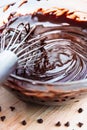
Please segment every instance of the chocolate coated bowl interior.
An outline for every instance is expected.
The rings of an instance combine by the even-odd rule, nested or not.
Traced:
[[[32,21],[34,17],[37,17],[38,21],[34,24],[39,24],[34,31],[31,36],[31,38],[36,37],[39,35],[42,36],[46,37],[44,41],[40,41],[39,46],[43,44],[44,44],[44,47],[39,50],[40,51],[35,53],[40,53],[39,58],[35,57],[31,61],[31,62],[27,64],[25,69],[21,68],[16,70],[15,73],[10,76],[5,84],[6,87],[11,89],[23,100],[28,102],[29,101],[38,102],[44,104],[57,104],[56,102],[66,101],[84,93],[87,91],[87,61],[87,33],[87,29],[85,26],[87,23],[87,21],[79,21],[76,19],[70,19],[66,18],[65,20],[66,13],[60,16],[62,17],[55,16],[55,12],[53,15],[52,11],[49,15],[49,13],[46,14],[40,13],[40,16],[38,12],[34,14],[33,14],[31,18]],[[18,23],[15,20],[12,24],[10,19],[10,26],[13,26]],[[21,16],[16,20],[20,21],[21,17],[28,19],[28,17],[26,16]],[[43,19],[41,20],[44,16],[44,21]],[[60,21],[57,20],[60,19]]]

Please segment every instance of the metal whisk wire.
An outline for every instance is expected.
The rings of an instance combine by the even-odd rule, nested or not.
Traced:
[[[0,45],[1,43],[0,54],[0,59],[2,63],[6,64],[3,69],[3,64],[1,69],[1,67],[0,72],[1,70],[2,72],[0,75],[0,83],[2,79],[3,78],[8,77],[4,75],[8,75],[13,72],[10,70],[14,70],[17,66],[17,68],[24,67],[26,66],[26,63],[30,61],[34,58],[36,58],[36,61],[42,53],[41,51],[38,55],[38,51],[39,52],[41,48],[43,48],[45,44],[41,44],[41,40],[47,39],[46,38],[46,37],[38,35],[35,37],[33,37],[31,36],[36,27],[37,26],[35,26],[30,29],[29,25],[28,24],[28,29],[26,28],[26,24],[22,24],[18,25],[16,29],[10,28],[6,28],[3,32],[0,37],[1,42]],[[21,25],[22,27],[20,31],[20,29]],[[6,59],[7,63],[5,61]],[[27,40],[28,38],[28,42]],[[14,67],[15,65],[16,67]],[[5,71],[6,69],[6,73]],[[5,58],[2,58],[3,57]],[[4,71],[4,74],[3,72]]]

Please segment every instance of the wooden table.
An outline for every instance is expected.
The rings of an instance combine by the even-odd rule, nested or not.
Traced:
[[[81,98],[79,102],[76,102],[76,99],[71,102],[70,104],[68,101],[66,105],[61,104],[61,106],[43,106],[35,104],[27,104],[23,102],[18,99],[13,95],[2,87],[0,87],[0,106],[2,107],[2,111],[0,113],[0,117],[2,116],[6,116],[6,119],[3,121],[0,120],[0,130],[87,130],[87,95],[83,95],[85,96]],[[73,1],[73,3],[77,1],[78,5],[75,6],[79,8],[80,8],[81,5],[81,9],[85,11],[87,10],[87,0],[82,0],[84,1],[78,0],[70,0],[72,1]],[[67,2],[71,1],[69,0],[69,1],[64,3],[62,7],[73,6],[75,9],[74,4],[70,4]],[[0,10],[0,22],[7,18],[5,16],[1,15],[2,9],[1,7]],[[81,107],[83,108],[83,112],[79,114],[77,110]],[[22,120],[26,120],[27,123],[24,127],[21,123]],[[68,121],[70,122],[70,126],[69,127],[65,127],[64,124]],[[83,126],[81,128],[77,126],[78,122],[82,122],[83,124]],[[37,119],[38,119],[41,118],[43,119],[43,123],[37,123]],[[10,110],[9,106],[15,106],[16,109],[13,111]],[[59,127],[54,125],[59,121],[61,122],[61,126]],[[3,6],[5,2],[7,5],[7,1],[5,0],[3,0],[1,3]],[[14,10],[12,11],[15,11],[15,7]],[[34,7],[33,5],[34,9],[36,6]],[[11,1],[13,0],[9,0]],[[63,3],[62,1],[61,3]],[[83,5],[82,3],[83,1]],[[36,3],[35,5],[37,5]],[[25,7],[24,5],[23,7]],[[21,9],[20,10],[21,12]],[[7,12],[8,14],[8,11]],[[6,15],[6,12],[5,13]]]
[[[18,99],[12,94],[6,90],[2,87],[0,89],[0,106],[2,107],[2,111],[0,113],[0,117],[2,116],[6,116],[6,119],[3,121],[0,120],[0,130],[87,130],[87,96],[85,95],[77,102],[75,102],[79,100],[73,99],[74,100],[70,103],[66,102],[68,103],[65,105],[61,104],[61,106],[43,106],[35,104],[27,104],[23,102]],[[77,126],[78,122],[82,122],[83,124],[83,126],[81,128]],[[37,123],[37,119],[38,119],[41,118],[43,119],[43,123]],[[68,121],[70,122],[70,126],[68,127],[64,126],[64,124]],[[59,121],[61,122],[61,126],[59,127],[54,125]],[[21,121],[26,120],[27,124],[22,126]],[[15,108],[15,110],[13,111],[10,110],[9,106],[14,106]],[[82,113],[78,113],[78,110],[79,108],[83,108],[83,112]]]

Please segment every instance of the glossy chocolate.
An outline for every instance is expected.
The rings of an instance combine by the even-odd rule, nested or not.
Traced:
[[[24,23],[29,22],[31,27],[34,25],[38,25],[37,26],[33,33],[31,37],[36,37],[38,34],[47,38],[43,41],[40,41],[39,46],[43,44],[45,45],[45,46],[35,53],[40,53],[39,58],[39,60],[37,57],[33,58],[30,62],[26,64],[26,68],[25,69],[21,68],[21,70],[16,70],[16,74],[23,77],[30,79],[48,82],[49,83],[60,82],[73,81],[77,80],[86,79],[87,77],[87,30],[86,26],[87,26],[86,16],[83,17],[83,20],[81,20],[80,16],[75,13],[77,12],[69,12],[69,10],[65,9],[57,9],[51,10],[37,9],[39,10],[35,12],[31,15],[29,15],[31,14],[14,16],[10,15],[14,18],[9,17],[8,20],[9,20],[7,24],[4,24],[6,25],[0,28],[2,32],[3,28],[7,26],[15,28],[21,21]]]

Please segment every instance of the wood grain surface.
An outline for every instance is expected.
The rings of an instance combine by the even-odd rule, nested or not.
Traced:
[[[77,103],[78,99],[73,99],[71,103],[71,101],[66,103],[65,105],[61,103],[61,106],[46,106],[35,104],[30,104],[32,103],[27,104],[18,99],[18,98],[9,92],[1,86],[0,89],[0,105],[2,109],[2,110],[0,113],[0,130],[87,130],[87,95],[85,95],[79,99],[79,103],[78,101]],[[87,11],[87,0],[71,0],[71,4],[70,1],[70,0],[67,1],[69,2],[64,2],[64,3],[59,1],[60,5],[64,7],[69,7],[73,9],[74,8],[80,9],[86,11]],[[8,0],[3,0],[0,4],[0,25],[2,25],[3,21],[6,21],[10,11],[16,12],[15,11],[15,10],[19,11],[15,3],[14,8],[12,6],[4,15],[3,8],[4,4],[8,4],[7,1]],[[41,118],[43,119],[43,123],[37,123],[37,119],[38,119]],[[54,125],[59,121],[61,122],[61,126],[59,127]],[[64,125],[68,120],[70,124],[70,126],[68,127],[64,126]],[[78,110],[79,108],[83,108],[83,112],[82,113],[78,113]],[[27,124],[26,125],[22,125],[21,122],[21,121],[26,120]],[[16,110],[12,111],[10,110],[10,106],[14,106]],[[6,115],[6,119],[3,121],[1,121],[1,117]],[[79,122],[83,123],[82,127],[78,127],[78,122]],[[25,9],[25,4],[22,9],[20,7],[20,12],[24,11]],[[36,3],[35,6],[30,6],[32,7],[30,9],[33,7],[35,8],[33,9],[37,8],[38,5]],[[9,4],[11,2],[14,2],[14,0],[9,0]],[[43,3],[45,1],[42,1],[42,5]],[[33,5],[33,3],[32,1],[32,5]],[[15,0],[17,1],[19,0]]]
[[[6,119],[3,121],[0,120],[0,130],[87,130],[87,96],[85,95],[79,99],[79,103],[78,101],[77,103],[78,99],[73,99],[73,101],[72,102],[68,102],[64,105],[65,104],[61,104],[61,106],[43,106],[36,104],[30,104],[32,103],[27,104],[23,102],[16,98],[16,96],[15,96],[6,90],[2,87],[0,87],[0,106],[2,107],[2,111],[0,113],[0,117],[2,116],[6,116]],[[24,120],[26,120],[27,123],[24,127],[20,122]],[[38,124],[37,119],[41,118],[43,119],[43,123],[39,123]],[[61,126],[59,127],[54,125],[59,121],[61,122]],[[68,127],[64,126],[64,125],[68,120],[70,124],[70,126]],[[9,106],[14,106],[15,108],[15,110],[13,111],[10,110]],[[82,113],[78,113],[78,109],[80,108],[84,108],[83,109]],[[82,127],[78,127],[78,122],[79,122],[83,123]]]

